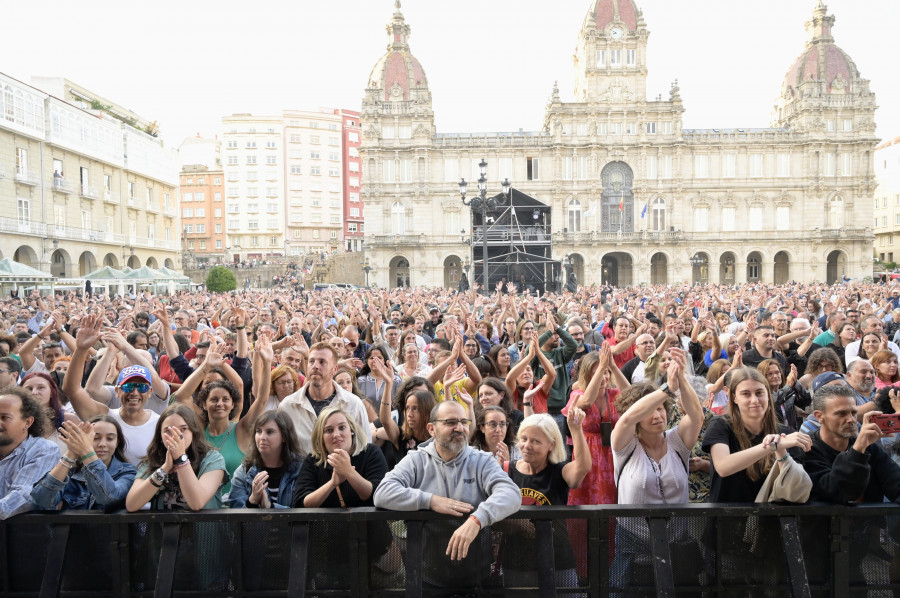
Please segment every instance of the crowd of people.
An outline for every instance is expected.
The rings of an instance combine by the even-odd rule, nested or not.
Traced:
[[[490,526],[496,570],[508,586],[537,584],[535,527],[524,520],[503,521],[523,505],[732,503],[821,501],[838,504],[900,502],[900,447],[883,416],[900,413],[900,285],[847,282],[837,285],[793,283],[784,285],[595,287],[538,295],[509,283],[487,292],[426,289],[297,291],[291,289],[223,294],[184,292],[172,296],[32,295],[0,300],[0,520],[31,510],[92,509],[107,511],[380,507],[396,511],[431,510],[457,518],[427,522],[423,582],[432,587],[456,586],[479,576],[469,547]],[[647,520],[627,519],[615,526],[610,580],[625,588],[649,561]],[[574,519],[553,525],[554,569],[559,585],[574,586],[587,576],[586,528]],[[726,556],[727,571],[750,578],[766,567],[785,567],[759,555],[770,530],[733,518],[722,524],[728,537],[743,538],[741,548]],[[402,527],[371,521],[368,561],[389,573],[400,571],[398,555]],[[894,580],[900,580],[899,526],[881,523],[853,531],[864,546],[878,546]],[[316,589],[336,588],[343,580],[341,545],[334,543],[312,558]],[[709,549],[702,536],[673,520],[667,531],[680,559]],[[702,575],[694,569],[679,567],[677,574]],[[852,563],[859,575],[865,551]],[[330,533],[326,523],[312,533]]]

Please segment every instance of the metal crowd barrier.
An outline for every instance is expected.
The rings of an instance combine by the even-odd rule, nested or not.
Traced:
[[[446,525],[452,518],[428,511],[394,512],[368,508],[344,510],[310,509],[111,513],[77,511],[27,514],[0,522],[0,597],[169,597],[232,596],[236,597],[371,596],[541,596],[641,597],[792,596],[900,596],[900,508],[896,505],[694,505],[642,506],[523,507],[507,525],[485,530],[472,545],[475,575],[458,581],[458,588],[434,588],[427,583],[429,572],[446,570],[447,562],[438,560],[429,548],[428,526]],[[502,574],[513,542],[520,553],[534,553],[537,569],[533,585],[512,587]],[[577,561],[577,585],[559,585],[553,552],[567,536]],[[383,556],[369,557],[377,538],[391,545]],[[513,524],[533,525],[533,533],[518,535]],[[623,568],[616,557],[628,552],[633,560]],[[643,530],[650,535],[630,534],[629,530]]]

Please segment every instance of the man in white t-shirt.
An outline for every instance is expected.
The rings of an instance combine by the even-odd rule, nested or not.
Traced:
[[[116,395],[122,406],[117,409],[111,409],[105,404],[92,399],[81,385],[81,373],[90,347],[94,345],[101,336],[99,319],[91,314],[83,319],[76,338],[76,348],[71,357],[70,366],[63,381],[62,390],[69,398],[78,416],[85,422],[96,415],[108,414],[118,420],[122,428],[126,444],[125,456],[130,463],[137,464],[146,454],[147,448],[154,435],[159,415],[145,407],[152,390],[150,369],[139,365],[131,365],[121,370],[116,383]]]

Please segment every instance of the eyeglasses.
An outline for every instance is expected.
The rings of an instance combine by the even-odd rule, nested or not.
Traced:
[[[492,429],[501,428],[507,428],[510,422],[504,421],[491,421],[489,422],[485,422],[485,426]]]
[[[521,331],[532,330],[536,329],[532,326],[533,327],[523,327]]]
[[[127,394],[132,392],[132,391],[136,390],[140,393],[145,393],[149,391],[151,387],[150,384],[144,383],[130,383],[125,383],[119,386],[122,391]]]
[[[443,424],[448,427],[452,428],[456,427],[461,424],[464,426],[469,426],[473,420],[467,419],[443,419],[441,420],[434,420],[434,422],[439,422]]]

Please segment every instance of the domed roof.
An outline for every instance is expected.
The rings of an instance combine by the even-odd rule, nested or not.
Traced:
[[[842,93],[849,92],[851,83],[861,77],[854,63],[846,53],[834,44],[831,31],[835,18],[831,15],[826,15],[827,7],[820,1],[814,11],[812,19],[805,24],[809,35],[806,47],[788,71],[783,84],[783,93],[796,97],[798,88],[803,82],[811,80],[825,82],[825,93]]]
[[[407,40],[410,34],[410,27],[406,23],[400,9],[400,0],[395,0],[395,9],[392,20],[387,26],[389,41],[386,52],[373,67],[369,77],[369,87],[383,90],[383,100],[388,101],[410,101],[410,89],[428,87],[427,79],[421,63],[411,54]]]
[[[629,31],[636,31],[638,18],[641,13],[634,1],[635,0],[596,0],[592,12],[594,15],[596,27],[598,31],[603,31],[611,23],[617,19],[627,27]]]

